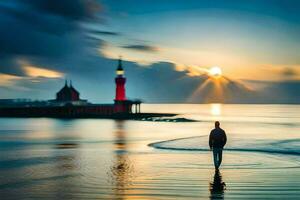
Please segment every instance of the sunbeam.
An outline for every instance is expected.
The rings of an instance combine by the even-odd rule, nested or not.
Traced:
[[[203,90],[207,87],[211,80],[209,79],[211,78],[207,78],[204,82],[200,84],[188,99],[188,102],[193,102],[196,98],[197,100],[197,96],[202,93]]]
[[[251,95],[254,91],[244,84],[239,81],[233,80],[223,75],[221,71],[214,69],[214,74],[209,71],[208,75],[210,76],[205,76],[205,80],[200,84],[199,85],[188,99],[188,102],[192,102],[213,103],[223,103],[230,102],[233,98],[234,97],[238,95],[243,97],[244,96],[248,96],[251,92]]]

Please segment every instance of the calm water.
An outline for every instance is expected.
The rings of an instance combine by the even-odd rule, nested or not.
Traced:
[[[0,199],[216,199],[268,199],[300,199],[300,105],[186,105],[182,104],[174,105],[162,104],[164,105],[142,105],[143,112],[171,112],[180,113],[182,117],[199,120],[198,122],[161,122],[139,121],[120,121],[97,119],[60,120],[43,118],[39,119],[16,119],[0,118]],[[208,135],[213,126],[214,120],[220,120],[222,127],[227,131],[228,141],[220,174],[215,174],[213,167],[211,156],[207,146]]]

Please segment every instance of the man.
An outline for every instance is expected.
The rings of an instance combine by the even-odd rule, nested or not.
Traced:
[[[215,123],[215,129],[213,129],[210,133],[209,140],[209,144],[210,148],[213,152],[214,161],[215,169],[218,170],[221,164],[222,160],[222,151],[224,146],[225,146],[227,139],[226,134],[224,130],[220,128],[220,123],[221,122],[217,121]]]

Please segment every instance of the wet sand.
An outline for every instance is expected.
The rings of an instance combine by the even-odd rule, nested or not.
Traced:
[[[48,150],[32,150],[26,153],[16,152],[15,159],[6,162],[1,161],[0,194],[5,199],[24,199],[28,198],[41,199],[52,199],[56,198],[75,199],[186,199],[269,199],[297,199],[300,194],[300,161],[298,157],[283,157],[275,155],[266,155],[262,153],[224,152],[224,161],[219,173],[215,173],[210,152],[180,152],[165,150],[145,149],[139,152],[134,148],[141,143],[125,144],[121,141],[114,144],[104,144],[83,145],[81,148]],[[107,150],[110,145],[116,149],[112,152]]]

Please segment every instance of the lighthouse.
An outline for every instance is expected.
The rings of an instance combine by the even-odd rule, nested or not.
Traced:
[[[116,90],[115,101],[126,101],[126,95],[125,88],[126,78],[124,76],[124,70],[122,66],[122,62],[121,57],[118,62],[118,67],[116,71],[117,77],[115,79],[116,86]]]
[[[122,62],[121,57],[118,61],[118,66],[116,72],[115,82],[116,86],[116,92],[114,102],[115,100],[114,108],[114,112],[117,113],[130,113],[131,111],[132,104],[131,101],[127,100],[126,97],[125,87],[126,79],[124,76],[124,70],[122,66]]]

